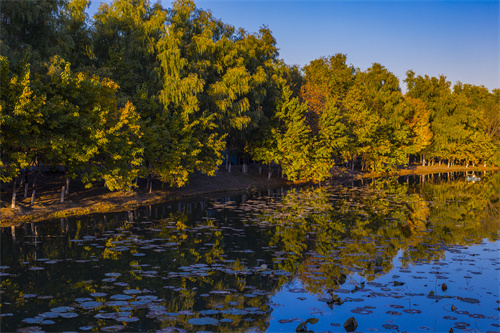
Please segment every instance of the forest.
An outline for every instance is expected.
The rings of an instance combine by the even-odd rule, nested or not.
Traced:
[[[229,170],[231,157],[237,155],[243,162],[243,173],[250,160],[264,166],[278,165],[284,178],[291,180],[323,181],[335,165],[384,173],[416,161],[424,165],[500,165],[500,90],[458,82],[452,85],[444,75],[433,77],[408,70],[405,77],[406,93],[402,93],[399,79],[381,64],[375,63],[364,71],[347,63],[347,55],[339,53],[315,59],[302,68],[286,64],[279,56],[278,44],[269,27],[264,26],[256,33],[229,25],[214,17],[210,11],[198,8],[192,0],[176,0],[169,9],[145,0],[115,0],[110,5],[103,3],[92,18],[85,12],[90,0],[1,1],[0,54],[1,183],[13,185],[12,208],[19,188],[31,186],[33,204],[38,176],[46,167],[62,169],[65,174],[65,190],[69,189],[70,180],[78,180],[89,186],[100,182],[110,190],[134,190],[138,178],[154,179],[172,186],[182,187],[196,171],[212,176],[224,162]]]

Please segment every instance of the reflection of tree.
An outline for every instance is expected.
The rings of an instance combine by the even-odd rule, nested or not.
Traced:
[[[202,317],[198,312],[204,310],[226,311],[213,316],[218,319],[234,319],[231,323],[223,323],[217,328],[222,331],[235,331],[255,327],[264,331],[268,328],[269,297],[289,282],[292,276],[297,277],[309,292],[324,296],[327,290],[335,291],[348,280],[370,281],[392,270],[393,259],[401,252],[404,265],[442,258],[447,247],[456,244],[464,245],[496,237],[498,228],[499,188],[499,174],[495,173],[474,184],[458,180],[447,182],[431,177],[423,184],[398,184],[395,179],[377,179],[361,187],[314,187],[289,191],[281,196],[270,193],[265,197],[241,201],[232,197],[217,211],[182,209],[181,205],[157,218],[138,210],[112,216],[108,214],[54,223],[31,224],[17,230],[13,240],[10,229],[2,231],[2,265],[11,265],[18,275],[2,277],[2,300],[23,307],[27,306],[22,296],[28,293],[55,296],[51,306],[74,304],[74,297],[88,297],[90,293],[106,291],[109,286],[100,281],[110,272],[121,273],[129,288],[149,290],[160,299],[154,305],[166,313],[189,310]],[[189,316],[179,315],[174,321],[170,315],[161,315],[146,307],[141,309],[153,319],[148,325],[151,330],[173,326],[189,330],[204,329],[188,324]],[[36,262],[39,258],[59,259],[59,263],[52,266]],[[262,313],[241,315],[235,314],[248,308],[258,308]],[[206,268],[203,274],[191,272],[193,265]],[[41,308],[35,305],[27,312],[31,315],[41,312]],[[44,266],[46,270],[28,271],[34,265]],[[65,281],[63,286],[50,284],[54,281]],[[30,262],[26,267],[19,262]],[[7,322],[15,319],[2,318]]]
[[[483,177],[482,181],[475,183],[471,183],[461,180],[453,182],[433,183],[427,183],[424,188],[425,195],[433,204],[431,211],[431,223],[433,227],[432,234],[433,238],[449,244],[460,244],[464,245],[479,241],[486,237],[492,240],[496,238],[499,227],[499,211],[500,173],[497,172],[491,175]]]
[[[393,259],[401,249],[403,261],[408,264],[417,261],[443,258],[446,246],[476,242],[485,237],[495,237],[498,227],[498,173],[474,185],[461,182],[428,182],[409,193],[407,185],[398,183],[395,179],[376,179],[368,185],[358,188],[315,188],[292,191],[282,197],[280,206],[270,208],[257,215],[259,219],[269,221],[273,227],[270,244],[277,247],[275,253],[279,260],[278,268],[295,273],[310,292],[321,293],[328,289],[334,289],[344,282],[346,276],[357,273],[369,281],[392,269]]]

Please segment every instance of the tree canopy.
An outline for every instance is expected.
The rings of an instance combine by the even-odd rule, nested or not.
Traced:
[[[1,3],[0,51],[0,69],[1,181],[14,183],[44,166],[63,166],[68,179],[79,179],[89,186],[103,180],[110,190],[129,190],[135,186],[137,177],[156,178],[172,186],[184,186],[195,171],[214,175],[224,159],[228,163],[231,155],[238,154],[245,162],[250,159],[268,165],[279,165],[283,176],[291,180],[323,180],[329,177],[332,166],[343,165],[385,173],[419,156],[422,163],[474,164],[498,165],[500,154],[500,91],[458,82],[453,86],[443,75],[437,78],[408,71],[405,80],[407,93],[403,94],[397,77],[381,64],[375,63],[364,71],[347,63],[347,55],[341,54],[315,59],[302,68],[287,65],[279,57],[278,44],[269,27],[263,26],[255,33],[224,23],[209,11],[198,8],[192,0],[176,0],[169,9],[147,0],[115,0],[109,4],[102,3],[94,17],[86,15],[89,0],[21,1]]]

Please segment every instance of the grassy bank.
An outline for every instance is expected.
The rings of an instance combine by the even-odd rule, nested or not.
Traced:
[[[289,186],[295,184],[274,174],[271,179],[267,179],[267,171],[259,175],[257,166],[249,166],[248,173],[242,173],[240,168],[234,167],[232,172],[228,173],[224,168],[220,169],[215,177],[208,176],[201,174],[195,174],[187,186],[180,188],[163,188],[160,182],[154,182],[151,194],[147,189],[145,181],[139,182],[138,187],[132,192],[110,192],[101,184],[96,184],[92,189],[86,189],[80,184],[74,181],[70,186],[70,193],[66,198],[64,203],[60,203],[60,191],[65,178],[60,174],[43,175],[37,191],[37,198],[34,205],[30,206],[30,197],[23,199],[23,190],[19,190],[17,208],[10,209],[11,187],[3,185],[1,190],[0,227],[6,227],[29,221],[31,222],[55,218],[83,215],[100,212],[118,211],[139,206],[158,203],[185,198],[221,193],[248,191],[256,189],[265,189],[274,187]],[[414,165],[408,168],[400,168],[396,174],[403,175],[436,173],[444,172],[499,170],[496,168],[475,168],[436,166],[423,167]],[[355,179],[380,177],[385,175],[365,172],[351,171],[343,169],[336,169],[332,181],[341,182]]]

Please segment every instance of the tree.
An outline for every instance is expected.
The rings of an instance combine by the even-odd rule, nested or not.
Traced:
[[[292,98],[292,92],[287,85],[283,85],[283,93],[281,101],[277,106],[275,117],[277,126],[272,129],[272,135],[276,143],[275,151],[276,161],[283,167],[283,172],[289,180],[311,179],[312,174],[311,157],[311,130],[306,124],[305,115],[307,108],[306,104],[301,103],[298,97]]]
[[[44,124],[43,114],[39,111],[45,102],[45,98],[35,93],[32,86],[33,86],[29,64],[27,65],[21,75],[17,75],[10,70],[9,62],[6,57],[0,55],[0,77],[2,90],[0,88],[0,124],[2,133],[0,137],[1,157],[0,163],[1,177],[1,182],[8,182],[13,181],[13,186],[12,207],[16,207],[17,181],[21,172],[26,173],[28,169],[35,161],[37,152],[40,148],[40,142],[43,138],[43,133],[40,127]]]
[[[139,141],[142,134],[138,122],[139,118],[133,105],[129,102],[123,107],[118,106],[116,95],[118,87],[115,83],[107,78],[101,79],[97,76],[89,77],[83,73],[75,73],[71,71],[70,64],[58,57],[54,57],[48,66],[45,85],[41,86],[46,102],[41,111],[45,119],[43,133],[47,135],[46,145],[44,155],[38,155],[47,164],[62,165],[66,168],[67,177],[72,179],[80,177],[87,186],[91,186],[94,181],[104,179],[109,190],[128,189],[140,169],[136,168],[142,163],[142,150]]]
[[[443,75],[438,78],[426,76],[415,76],[414,72],[408,71],[406,81],[408,88],[408,96],[419,99],[425,103],[430,111],[430,122],[433,138],[431,145],[424,150],[425,154],[432,158],[448,160],[448,165],[458,161],[463,161],[466,165],[479,163],[481,160],[485,163],[495,162],[498,158],[498,145],[495,145],[495,134],[490,132],[488,122],[494,129],[498,121],[498,117],[495,113],[495,107],[494,97],[483,87],[478,87],[458,82],[451,91],[451,84]],[[485,119],[489,118],[491,122]]]
[[[409,126],[411,142],[404,148],[406,155],[422,153],[431,143],[433,134],[430,128],[430,111],[425,104],[420,99],[416,99],[408,96],[404,96],[404,100],[397,107],[401,109],[396,111],[404,115],[406,125]]]
[[[494,98],[485,87],[481,87],[457,82],[453,88],[453,98],[459,102],[461,114],[461,121],[464,127],[463,132],[468,134],[464,138],[461,146],[462,156],[466,161],[467,166],[471,162],[476,165],[482,160],[485,164],[490,163],[495,161],[495,154],[498,159],[498,145],[495,145],[495,140],[498,144],[498,133],[491,135],[491,128],[495,126],[495,118],[490,116],[491,109],[495,108]],[[487,124],[487,117],[492,123]],[[500,108],[496,104],[496,111]],[[498,123],[498,111],[496,122]]]
[[[210,56],[210,51],[214,46],[211,37],[214,32],[210,29],[203,30],[204,35],[195,37],[195,32],[201,32],[201,24],[213,24],[207,13],[196,10],[194,3],[178,1],[174,5],[169,19],[170,24],[165,27],[157,46],[159,52],[158,57],[161,63],[163,87],[160,94],[163,110],[154,123],[158,137],[154,139],[152,155],[148,157],[152,162],[154,168],[161,180],[180,186],[187,182],[190,173],[199,170],[210,175],[214,174],[217,167],[221,162],[221,154],[224,144],[224,135],[220,135],[217,131],[216,114],[202,104],[206,83],[204,71],[209,62],[202,60],[203,56]],[[196,59],[200,61],[190,61]]]
[[[405,163],[406,159],[406,153],[405,148],[410,144],[410,128],[405,122],[404,114],[398,106],[403,100],[397,77],[380,64],[374,63],[371,68],[357,74],[355,83],[348,91],[344,104],[346,108],[345,116],[354,136],[353,146],[350,151],[351,157],[361,156],[364,162],[368,164],[373,171],[387,171],[393,169],[398,165]]]
[[[300,95],[303,101],[307,101],[309,107],[307,115],[308,119],[308,123],[315,135],[318,130],[318,122],[327,104],[342,111],[344,107],[343,103],[350,88],[354,83],[356,72],[352,65],[347,65],[346,60],[347,56],[343,54],[337,54],[328,58],[323,57],[312,61],[304,67],[305,79],[305,83],[301,88]]]
[[[329,101],[326,105],[319,119],[319,127],[318,132],[315,136],[312,152],[314,160],[314,166],[313,171],[315,175],[313,178],[320,181],[329,177],[332,166],[344,155],[346,150],[352,143],[352,138],[346,125],[344,117],[341,110],[334,101]]]

